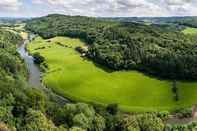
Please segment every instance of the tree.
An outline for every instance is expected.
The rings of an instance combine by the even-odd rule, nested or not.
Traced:
[[[105,120],[101,115],[97,114],[96,115],[93,121],[93,126],[92,124],[93,128],[93,131],[103,131],[106,127]]]
[[[114,115],[117,114],[118,110],[118,105],[116,104],[110,104],[107,106],[107,110],[110,114]]]
[[[16,129],[12,127],[11,129],[8,125],[7,125],[4,123],[0,123],[0,131],[16,131]]]
[[[152,25],[146,25],[137,23],[127,22],[122,22],[112,21],[97,19],[89,17],[75,16],[69,16],[59,15],[51,15],[28,21],[26,25],[26,29],[36,33],[45,38],[49,38],[60,35],[61,36],[75,37],[84,40],[88,45],[89,43],[88,55],[92,60],[109,68],[115,70],[131,70],[133,69],[145,72],[155,76],[170,79],[197,80],[197,69],[195,68],[197,65],[197,48],[194,48],[197,41],[197,38],[185,35],[178,30],[178,31],[170,26]],[[77,47],[77,50],[81,52],[86,52],[81,49]]]
[[[173,81],[172,90],[173,94],[174,92],[174,97],[175,101],[178,101],[179,100],[178,89],[176,80]]]
[[[44,62],[45,60],[45,58],[38,53],[34,53],[33,55],[34,61],[36,64],[40,64]]]
[[[87,131],[87,130],[77,127],[72,127],[72,128],[68,130],[70,131]]]
[[[79,127],[85,129],[91,129],[91,122],[83,113],[79,113],[81,114],[78,114],[74,116],[72,122],[73,120],[73,125],[77,127]]]
[[[66,129],[62,128],[60,128],[60,129],[55,126],[52,122],[53,121],[48,120],[42,112],[33,110],[31,109],[29,109],[25,118],[25,123],[26,123],[22,129],[22,131],[66,131]]]
[[[0,109],[0,121],[8,124],[12,126],[16,125],[15,124],[14,121],[15,123],[14,119],[14,116],[12,114],[12,107],[5,107],[1,106]]]
[[[163,131],[164,129],[164,124],[160,118],[159,118],[154,114],[140,114],[142,115],[138,115],[137,118],[138,123],[141,131]]]
[[[115,130],[118,131],[140,131],[140,129],[138,123],[138,122],[135,116],[129,115],[121,115],[117,116],[119,118],[116,118],[117,120],[115,127]]]

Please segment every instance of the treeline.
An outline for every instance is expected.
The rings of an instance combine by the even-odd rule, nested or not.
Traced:
[[[154,75],[164,78],[171,79],[197,79],[197,68],[195,68],[197,65],[197,50],[196,45],[197,41],[196,38],[191,38],[179,32],[174,31],[169,28],[155,25],[145,25],[134,23],[123,23],[108,21],[97,20],[96,18],[92,18],[79,16],[50,15],[48,16],[34,19],[27,22],[26,28],[31,31],[40,35],[45,38],[50,38],[56,36],[62,36],[77,37],[82,39],[86,41],[89,45],[89,55],[93,60],[97,62],[105,65],[115,70],[127,70],[134,69],[142,71]]]
[[[54,125],[52,121],[47,118],[46,113],[47,108],[46,104],[52,104],[49,98],[43,91],[34,89],[28,86],[26,82],[27,75],[27,71],[23,62],[19,56],[18,52],[16,51],[18,44],[22,44],[23,40],[20,36],[14,33],[1,29],[0,30],[0,130],[5,131],[13,131],[17,130],[22,131],[39,131],[58,130],[59,128]]]
[[[183,19],[173,21],[173,23],[175,23],[181,25],[187,26],[195,28],[197,28],[197,17],[187,17],[185,18],[181,18]]]

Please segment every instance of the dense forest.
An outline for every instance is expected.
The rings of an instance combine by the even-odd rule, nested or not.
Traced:
[[[96,62],[107,66],[114,70],[129,70],[133,69],[142,71],[149,74],[157,76],[163,78],[172,79],[197,80],[197,50],[196,46],[197,40],[196,38],[191,36],[187,36],[180,32],[164,26],[152,25],[146,25],[137,23],[125,22],[120,22],[110,21],[93,18],[79,16],[71,17],[73,16],[55,15],[48,15],[50,16],[33,19],[27,22],[26,28],[31,31],[40,35],[44,38],[50,38],[56,36],[64,36],[75,37],[80,38],[86,41],[89,46],[88,56]]]
[[[172,23],[176,23],[177,24],[191,27],[196,28],[197,28],[197,17],[188,17],[186,18],[180,18],[182,19],[172,21]]]

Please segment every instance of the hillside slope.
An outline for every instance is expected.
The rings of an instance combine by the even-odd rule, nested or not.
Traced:
[[[64,36],[75,37],[80,38],[86,41],[89,45],[89,49],[88,56],[98,63],[105,65],[112,69],[117,70],[129,70],[134,69],[138,70],[160,77],[170,79],[177,79],[192,80],[197,79],[197,50],[196,45],[197,41],[196,38],[191,38],[187,36],[180,32],[176,32],[168,28],[163,28],[158,26],[152,25],[144,25],[133,23],[123,23],[108,21],[104,21],[93,18],[77,16],[50,15],[48,16],[34,19],[27,22],[26,28],[31,31],[37,33],[45,38],[50,38],[56,36]]]

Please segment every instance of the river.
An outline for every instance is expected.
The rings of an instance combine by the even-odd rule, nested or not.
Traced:
[[[41,74],[40,70],[38,66],[34,64],[33,57],[29,55],[29,54],[26,50],[25,48],[27,44],[31,41],[32,38],[33,40],[33,36],[30,36],[32,37],[26,40],[24,40],[24,43],[20,46],[19,47],[17,50],[19,53],[22,59],[24,59],[24,61],[27,67],[29,75],[28,76],[28,81],[29,85],[33,87],[38,87],[39,89],[42,85],[41,80],[40,82]]]
[[[34,62],[34,58],[30,55],[29,54],[26,49],[26,45],[30,43],[35,36],[36,35],[30,34],[28,39],[24,40],[23,44],[22,44],[17,48],[17,52],[19,53],[22,59],[24,59],[24,61],[28,70],[28,82],[29,86],[34,88],[38,88],[42,90],[47,93],[50,97],[52,99],[58,103],[62,105],[63,105],[69,102],[69,100],[59,95],[58,95],[51,90],[45,87],[43,83],[42,84],[41,79],[42,73],[39,68]]]

